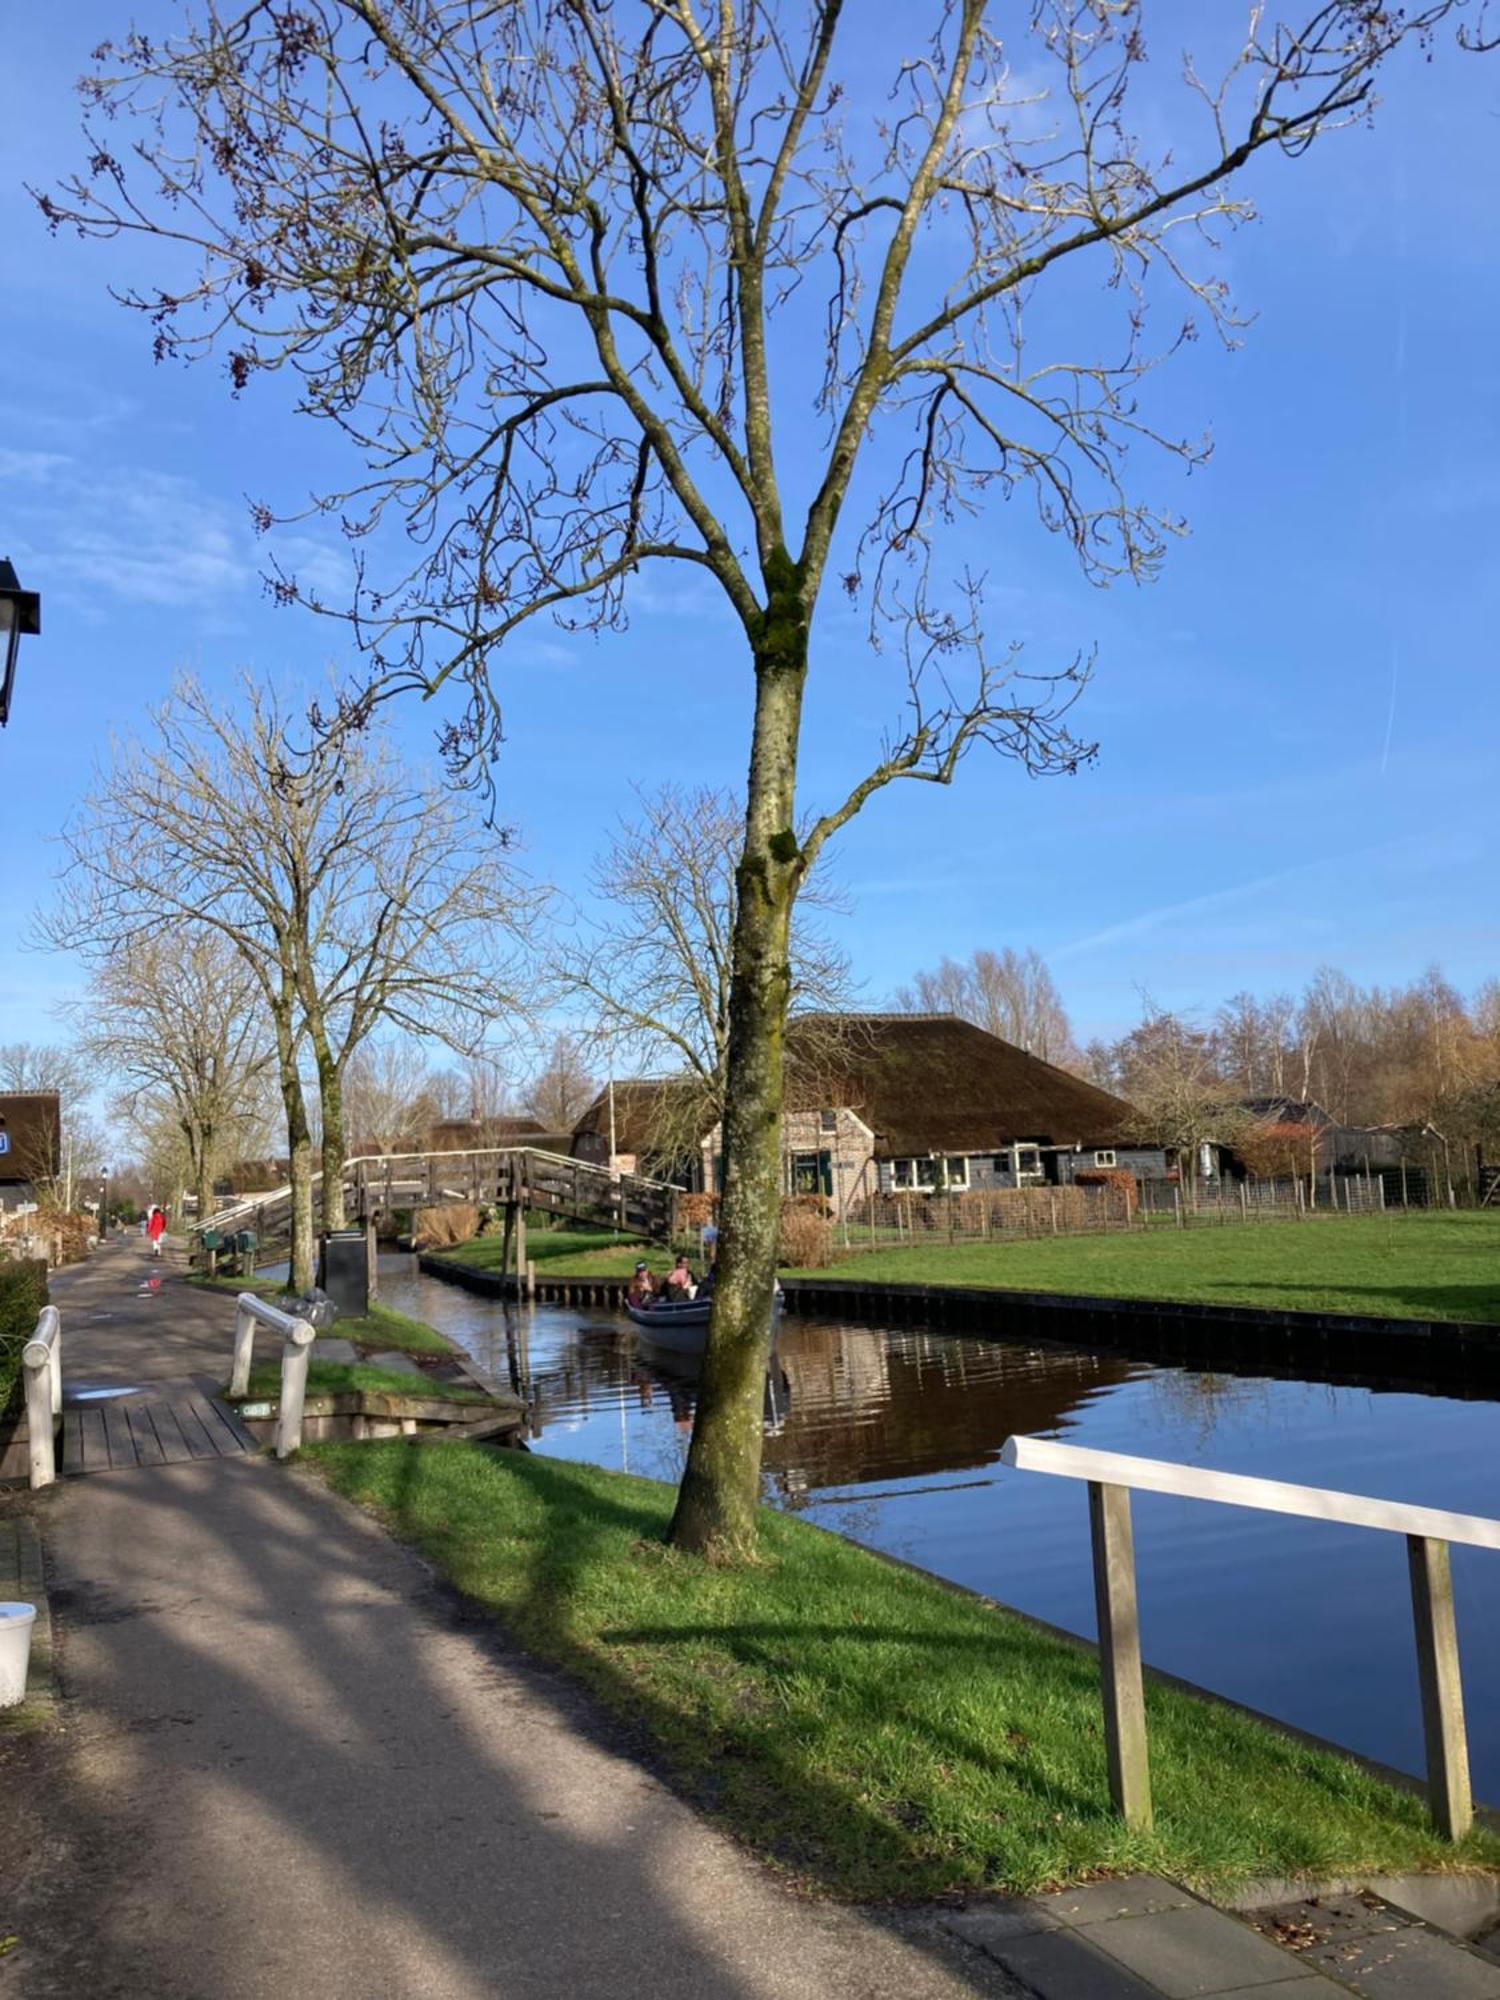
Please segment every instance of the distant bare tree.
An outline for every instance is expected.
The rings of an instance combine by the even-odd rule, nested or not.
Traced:
[[[1261,152],[1300,156],[1324,133],[1366,113],[1384,59],[1456,12],[1463,1],[1303,0],[1295,14],[1199,8],[1206,62],[1185,61],[1180,101],[1150,89],[1139,120],[1130,107],[1149,47],[1139,0],[1048,0],[1026,11],[951,0],[899,35],[870,35],[866,11],[834,0],[659,0],[603,7],[594,0],[311,0],[282,7],[198,2],[176,33],[104,47],[86,84],[89,169],[41,204],[52,224],[167,239],[164,275],[133,296],[162,355],[221,353],[236,389],[277,368],[293,373],[305,409],[344,429],[364,470],[312,503],[355,538],[359,578],[341,612],[370,662],[343,715],[356,721],[392,691],[468,687],[446,741],[455,765],[481,769],[500,732],[493,673],[508,638],[540,616],[574,627],[618,626],[641,577],[691,574],[733,619],[752,712],[731,976],[723,1236],[706,1367],[672,1540],[723,1556],[749,1554],[760,1490],[761,1397],[775,1283],[792,908],[826,844],[878,791],[907,780],[949,784],[969,750],[987,745],[1034,773],[1074,770],[1091,752],[1067,727],[1086,659],[1027,672],[951,525],[996,499],[1027,495],[1095,582],[1153,576],[1179,521],[1129,488],[1133,458],[1154,445],[1191,464],[1205,447],[1154,428],[1146,377],[1197,331],[1236,326],[1215,261],[1219,234],[1252,212],[1237,176]],[[796,794],[804,699],[829,584],[857,603],[903,668],[905,712],[817,818],[802,822]],[[284,598],[319,601],[292,573],[276,572]]]
[[[154,1127],[164,1106],[178,1125],[185,1157],[184,1180],[196,1195],[200,1220],[211,1212],[215,1179],[235,1159],[264,1150],[275,1050],[258,980],[229,941],[211,928],[192,933],[158,931],[128,938],[94,967],[87,1001],[75,1010],[81,1029],[80,1042],[97,1068],[122,1084],[121,1110],[139,1125]],[[153,1114],[142,1122],[139,1108],[149,1101]]]
[[[1066,1009],[1045,961],[1033,946],[1022,953],[1008,946],[999,953],[979,948],[962,964],[945,956],[934,971],[916,973],[912,985],[898,990],[895,1003],[902,1012],[954,1014],[1056,1066],[1075,1069],[1084,1061],[1075,1043]]]
[[[1204,1143],[1232,1144],[1251,1124],[1250,1115],[1230,1100],[1217,1065],[1213,1035],[1146,999],[1144,1020],[1115,1046],[1114,1058],[1117,1086],[1134,1110],[1128,1133],[1133,1140],[1174,1151],[1184,1180],[1195,1183],[1199,1173],[1199,1148]]]
[[[416,1150],[425,1142],[426,1128],[433,1121],[432,1084],[424,1043],[412,1037],[381,1036],[368,1039],[352,1051],[345,1066],[343,1086],[343,1114],[348,1143],[359,1150],[380,1153]]]
[[[79,1178],[94,1170],[104,1145],[103,1135],[86,1105],[95,1080],[86,1050],[79,1047],[16,1042],[0,1046],[0,1090],[24,1094],[56,1094],[59,1100],[58,1115],[33,1126],[32,1139],[16,1160],[42,1203],[71,1210],[77,1201]]]
[[[598,1083],[589,1063],[586,1043],[580,1035],[564,1031],[554,1036],[544,1064],[526,1086],[524,1109],[550,1133],[571,1132],[598,1092]]]
[[[597,1021],[594,1038],[644,1072],[669,1071],[691,1079],[694,1089],[653,1093],[648,1149],[662,1159],[677,1160],[693,1150],[702,1132],[724,1116],[729,1069],[733,944],[739,901],[739,860],[744,821],[743,803],[729,791],[668,785],[638,793],[639,813],[621,822],[609,847],[596,861],[590,883],[600,914],[554,942],[551,965],[554,982],[572,1007]],[[790,938],[789,1003],[793,1013],[836,1013],[849,1004],[853,989],[847,957],[818,926],[815,913],[845,908],[841,892],[819,871],[802,889]]]

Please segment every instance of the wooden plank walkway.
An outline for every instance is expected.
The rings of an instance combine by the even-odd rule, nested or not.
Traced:
[[[173,1389],[166,1398],[147,1400],[110,1399],[95,1405],[66,1406],[63,1415],[62,1473],[66,1475],[239,1456],[258,1449],[254,1439],[224,1403],[195,1391]]]

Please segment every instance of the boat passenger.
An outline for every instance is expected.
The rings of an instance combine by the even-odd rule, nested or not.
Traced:
[[[646,1263],[643,1259],[636,1264],[633,1276],[627,1289],[627,1301],[632,1305],[639,1307],[649,1305],[656,1293],[656,1287]]]
[[[696,1292],[696,1287],[685,1253],[678,1255],[676,1262],[664,1281],[663,1292],[668,1300],[692,1300]]]

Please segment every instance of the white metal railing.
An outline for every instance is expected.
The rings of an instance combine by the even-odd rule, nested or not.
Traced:
[[[289,1314],[248,1292],[238,1294],[230,1396],[243,1398],[247,1394],[256,1326],[264,1326],[282,1335],[281,1385],[275,1442],[276,1456],[283,1459],[300,1448],[309,1361],[316,1330],[306,1319]]]
[[[1401,1533],[1407,1540],[1424,1728],[1430,1810],[1439,1829],[1450,1840],[1460,1840],[1472,1824],[1473,1812],[1449,1554],[1451,1542],[1500,1550],[1500,1521],[1242,1475],[1224,1473],[1015,1435],[1002,1447],[1002,1464],[1087,1481],[1109,1780],[1113,1803],[1131,1826],[1150,1827],[1152,1815],[1130,1502],[1131,1488]]]
[[[41,1310],[33,1335],[24,1346],[22,1354],[29,1448],[29,1485],[34,1489],[52,1484],[56,1477],[55,1428],[62,1404],[61,1353],[61,1319],[57,1308],[50,1304]]]

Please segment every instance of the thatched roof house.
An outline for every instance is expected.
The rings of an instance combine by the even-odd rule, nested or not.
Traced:
[[[840,1212],[871,1196],[1070,1182],[1080,1172],[1121,1166],[1147,1177],[1167,1172],[1162,1150],[1130,1144],[1133,1109],[1120,1098],[952,1015],[842,1014],[803,1016],[789,1026],[785,1139],[789,1190],[824,1193]],[[616,1157],[696,1186],[715,1186],[720,1172],[716,1115],[690,1079],[618,1081],[614,1086]],[[577,1128],[594,1145],[608,1133],[608,1093],[601,1093]]]

